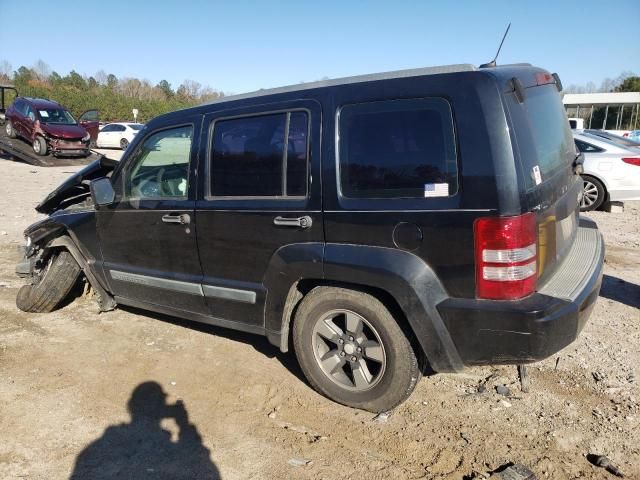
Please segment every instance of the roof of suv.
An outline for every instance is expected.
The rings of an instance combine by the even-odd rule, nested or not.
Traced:
[[[37,108],[63,108],[59,103],[52,100],[42,98],[24,97],[19,97],[27,101]]]
[[[267,89],[262,89],[252,92],[222,97],[203,104],[205,105],[256,97],[326,87],[364,82],[431,75],[474,71],[478,70],[474,65],[468,64],[455,64],[449,65],[419,68],[393,71],[331,79]]]
[[[527,63],[514,63],[501,65],[489,68],[477,67],[471,64],[455,64],[384,72],[331,79],[267,89],[261,89],[256,91],[234,95],[226,96],[201,104],[200,106],[215,104],[272,95],[310,90],[314,89],[359,83],[386,80],[427,76],[432,75],[482,71],[489,72],[496,77],[511,78],[515,72],[524,67],[529,70],[543,71]]]

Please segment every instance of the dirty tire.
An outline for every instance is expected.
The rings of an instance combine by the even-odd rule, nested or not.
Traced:
[[[583,198],[580,207],[580,211],[584,212],[598,209],[604,202],[607,196],[605,188],[601,181],[594,177],[587,175],[582,175],[583,185]]]
[[[391,410],[409,397],[421,376],[417,357],[407,336],[388,310],[377,298],[365,293],[348,289],[329,287],[317,287],[305,296],[296,312],[293,328],[293,344],[301,368],[312,387],[325,396],[341,404],[377,413]],[[363,390],[353,390],[340,385],[324,372],[314,350],[314,336],[318,333],[315,327],[326,315],[337,310],[353,312],[365,320],[375,330],[384,351],[385,366],[377,381],[372,383],[373,387]],[[349,329],[343,328],[345,334]]]
[[[19,291],[16,300],[16,304],[19,309],[26,312],[41,313],[53,311],[67,296],[75,285],[81,270],[76,262],[68,251],[63,250],[58,253],[54,253],[50,259],[47,269],[37,283],[30,285],[24,285]]]
[[[13,127],[12,123],[9,121],[6,122],[5,129],[6,133],[9,138],[15,139],[17,135],[15,130]]]
[[[36,136],[36,137],[33,142],[32,146],[34,151],[37,155],[43,156],[47,154],[47,144],[45,139],[41,136]]]

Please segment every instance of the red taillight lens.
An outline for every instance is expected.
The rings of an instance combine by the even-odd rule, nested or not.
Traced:
[[[486,217],[477,219],[474,224],[476,268],[476,293],[478,298],[506,300],[521,298],[533,293],[535,289],[537,275],[536,218],[532,212],[514,217]]]
[[[622,161],[628,164],[634,165],[636,166],[640,166],[640,157],[629,157],[625,158],[622,158]]]

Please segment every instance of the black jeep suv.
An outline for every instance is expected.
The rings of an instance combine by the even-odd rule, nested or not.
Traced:
[[[574,341],[588,318],[600,289],[604,247],[595,223],[579,217],[580,166],[559,93],[559,77],[527,64],[486,68],[458,65],[331,80],[235,96],[161,116],[145,125],[119,163],[102,158],[65,182],[36,208],[50,216],[26,229],[26,254],[17,271],[31,280],[18,293],[17,304],[23,311],[51,311],[66,297],[82,273],[98,294],[103,311],[122,304],[264,335],[285,353],[292,346],[312,387],[342,404],[374,411],[389,410],[410,396],[427,363],[437,372],[457,372],[469,365],[529,363],[547,357]]]

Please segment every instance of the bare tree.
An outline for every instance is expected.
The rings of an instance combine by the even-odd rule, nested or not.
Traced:
[[[47,63],[40,59],[32,66],[32,71],[38,81],[44,82],[48,81],[49,77],[51,74],[51,69]]]
[[[107,75],[105,71],[101,69],[97,72],[96,73],[94,77],[99,85],[103,85],[103,86],[107,84]]]
[[[133,98],[140,98],[140,94],[142,89],[142,82],[135,78],[124,78],[120,80],[119,86],[119,90],[126,96]]]
[[[180,86],[177,91],[182,95],[190,99],[195,99],[199,98],[202,86],[199,82],[190,79],[186,79]]]
[[[3,81],[7,82],[11,79],[12,75],[12,66],[8,61],[4,60],[0,61],[0,79]]]

